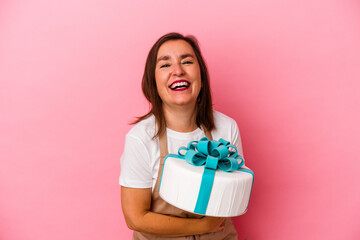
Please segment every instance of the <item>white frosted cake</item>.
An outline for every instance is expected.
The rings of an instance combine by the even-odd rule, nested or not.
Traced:
[[[227,217],[238,216],[244,214],[247,210],[252,188],[254,175],[251,170],[246,167],[230,172],[226,172],[219,169],[216,170],[211,191],[206,209],[204,213],[195,211],[196,206],[204,171],[204,165],[200,166],[195,166],[188,163],[180,156],[171,154],[166,157],[162,173],[159,194],[167,202],[183,210],[190,212],[208,216]]]

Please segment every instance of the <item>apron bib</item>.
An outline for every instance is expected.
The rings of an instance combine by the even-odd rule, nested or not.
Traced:
[[[187,212],[169,204],[162,199],[159,195],[159,186],[163,168],[164,160],[168,154],[167,137],[166,129],[163,134],[159,136],[160,154],[160,161],[157,180],[152,194],[151,207],[151,211],[162,214],[171,216],[187,218],[202,218],[203,216]],[[134,231],[132,240],[163,240],[167,239],[186,240],[237,240],[237,233],[235,228],[232,222],[231,218],[227,218],[224,222],[225,227],[222,231],[214,233],[210,233],[199,235],[193,235],[177,237],[168,237],[156,235],[140,232]],[[205,130],[205,134],[208,139],[212,140],[211,132]]]

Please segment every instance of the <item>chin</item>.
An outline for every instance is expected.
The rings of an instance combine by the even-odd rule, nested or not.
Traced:
[[[181,106],[185,106],[189,105],[190,106],[195,105],[196,101],[192,100],[190,101],[177,101],[173,103],[176,105]]]

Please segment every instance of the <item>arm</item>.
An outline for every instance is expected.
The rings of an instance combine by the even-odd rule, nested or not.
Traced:
[[[182,218],[169,216],[156,213],[150,211],[151,201],[151,188],[129,188],[121,186],[121,200],[122,208],[126,223],[130,229],[137,231],[172,237],[179,236],[194,235],[220,231],[225,227],[220,226],[226,218],[208,217],[204,217],[200,219],[188,218]]]

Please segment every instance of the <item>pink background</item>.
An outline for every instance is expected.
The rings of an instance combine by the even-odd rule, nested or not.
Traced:
[[[123,149],[125,133],[131,128],[128,123],[148,110],[148,105],[142,95],[140,83],[147,53],[158,37],[172,30],[197,36],[209,67],[215,108],[237,120],[241,132],[246,163],[256,174],[254,189],[248,212],[234,219],[240,238],[259,239],[360,239],[359,223],[360,219],[359,107],[360,99],[360,3],[355,0],[311,0],[191,1],[121,1],[115,0],[95,1],[81,0],[49,1],[45,0],[19,1],[1,0],[0,8],[0,240],[130,239],[131,231],[127,229],[121,210],[118,180],[120,168],[119,159]]]

